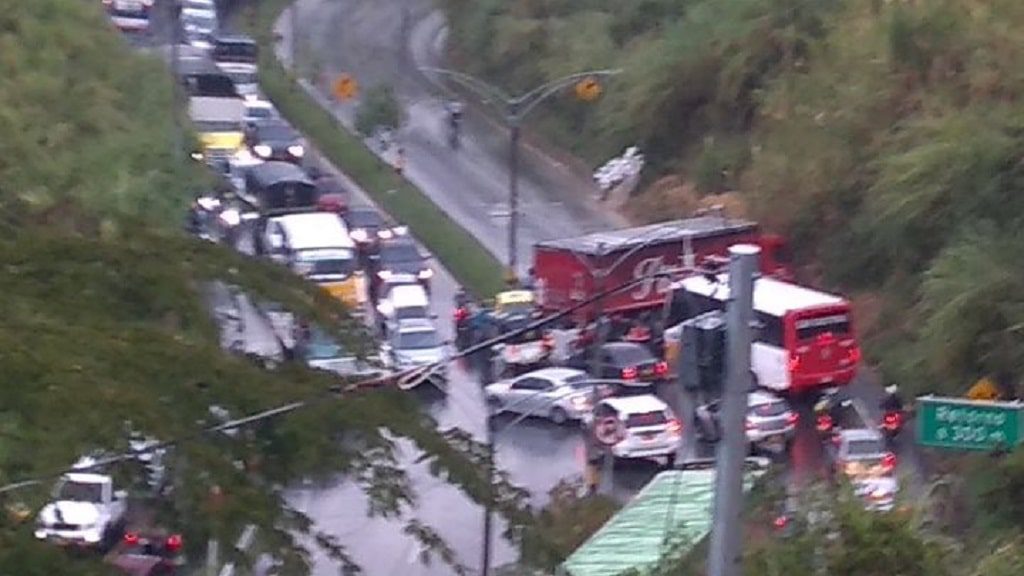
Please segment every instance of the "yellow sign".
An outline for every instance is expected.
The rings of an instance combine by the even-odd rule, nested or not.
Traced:
[[[514,291],[508,291],[500,293],[496,296],[496,302],[498,306],[517,304],[532,303],[534,300],[533,293],[526,290],[516,290]]]
[[[576,96],[581,100],[589,102],[597,99],[602,94],[602,88],[599,82],[594,77],[590,77],[577,82],[575,89]]]
[[[989,378],[985,377],[978,380],[968,391],[967,396],[971,400],[994,401],[999,399],[1000,395],[999,389]]]
[[[347,74],[342,74],[333,82],[332,91],[333,95],[339,100],[349,100],[355,97],[358,90],[358,84],[354,78]]]

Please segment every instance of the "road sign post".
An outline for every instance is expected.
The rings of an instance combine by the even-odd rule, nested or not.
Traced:
[[[963,450],[991,450],[999,448],[1012,448],[1021,443],[1024,429],[1024,404],[1018,401],[1012,402],[977,401],[929,396],[917,397],[918,442],[921,446]]]

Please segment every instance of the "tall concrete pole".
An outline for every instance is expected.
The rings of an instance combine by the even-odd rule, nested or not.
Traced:
[[[761,248],[753,245],[741,244],[730,247],[729,294],[727,309],[727,361],[720,419],[722,437],[718,448],[714,517],[707,573],[711,576],[741,576],[743,470],[747,447],[744,426],[750,380],[751,327],[753,319],[753,282]]]
[[[509,217],[508,240],[508,275],[510,279],[519,277],[517,268],[518,262],[517,254],[518,244],[517,239],[518,215],[518,183],[519,161],[520,123],[517,106],[513,105],[510,109],[507,121],[510,131],[509,156]]]

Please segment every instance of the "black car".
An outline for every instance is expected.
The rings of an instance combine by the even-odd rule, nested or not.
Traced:
[[[371,291],[374,296],[379,293],[382,286],[387,283],[421,282],[429,291],[430,279],[433,275],[433,270],[429,267],[427,257],[422,254],[414,242],[409,239],[402,238],[389,240],[381,243],[377,253],[371,257],[373,274],[371,282]]]
[[[594,378],[613,380],[639,384],[660,382],[669,378],[669,372],[667,363],[656,358],[645,345],[628,342],[612,342],[602,345],[598,351],[598,366],[597,373],[591,373]],[[592,364],[591,351],[589,350],[570,359],[569,366],[590,371]]]
[[[381,242],[391,240],[406,233],[406,229],[388,220],[379,212],[372,208],[364,206],[350,206],[344,216],[351,238],[363,252],[376,252]]]
[[[246,140],[249,147],[255,156],[264,160],[275,160],[296,163],[301,163],[305,155],[305,146],[298,132],[286,123],[280,120],[269,120],[257,123],[247,128]]]

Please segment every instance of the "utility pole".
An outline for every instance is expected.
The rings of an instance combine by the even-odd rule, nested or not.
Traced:
[[[729,283],[729,295],[727,309],[727,362],[720,420],[721,438],[718,449],[714,517],[707,573],[711,576],[741,576],[741,518],[743,494],[743,468],[747,449],[744,424],[750,380],[751,327],[753,319],[753,292],[754,274],[758,264],[760,247],[748,244],[730,246]]]
[[[507,273],[511,279],[517,277],[518,171],[520,129],[522,121],[540,103],[574,85],[578,88],[582,85],[592,89],[576,93],[590,94],[585,99],[592,100],[601,92],[596,79],[620,74],[621,70],[595,70],[572,74],[550,81],[516,97],[512,97],[502,90],[472,76],[456,71],[442,68],[422,67],[420,71],[444,76],[475,94],[485,104],[496,105],[510,133],[509,219],[508,241],[509,241]]]
[[[517,276],[517,238],[518,216],[518,182],[520,125],[521,119],[518,113],[518,105],[510,102],[507,122],[510,132],[509,165],[509,216],[508,247],[509,275],[513,278]]]
[[[599,378],[601,365],[601,351],[606,335],[607,323],[603,321],[604,309],[604,298],[600,296],[594,301],[594,323],[595,329],[590,360],[590,372],[593,378]],[[602,464],[602,469],[598,486],[604,487],[606,492],[610,492],[614,470],[614,463],[611,453],[610,448],[603,446],[599,448],[597,442],[592,441],[586,445],[593,450],[599,450],[603,451]],[[594,293],[599,295],[604,292],[607,277],[613,269],[597,268],[591,273],[594,280]],[[596,410],[599,399],[599,387],[596,381],[591,387],[591,410]],[[602,242],[597,244],[598,266],[603,265],[603,260],[606,254],[606,244]],[[592,418],[590,435],[596,438],[596,428],[598,424],[596,417]],[[594,459],[588,458],[588,467]],[[587,456],[597,456],[593,454]]]
[[[492,534],[492,519],[494,471],[495,472],[494,419],[489,413],[486,420],[485,433],[487,466],[486,475],[487,479],[486,494],[484,505],[483,540],[481,563],[481,576],[489,576]]]
[[[179,95],[181,91],[182,85],[180,74],[180,61],[179,46],[181,42],[180,33],[180,19],[181,7],[180,0],[172,0],[167,3],[169,15],[170,38],[171,48],[171,65],[173,78],[172,91],[172,99],[174,110],[172,110],[173,128],[172,144],[175,158],[180,161],[183,154],[184,139],[180,116],[180,109],[181,99]]]

